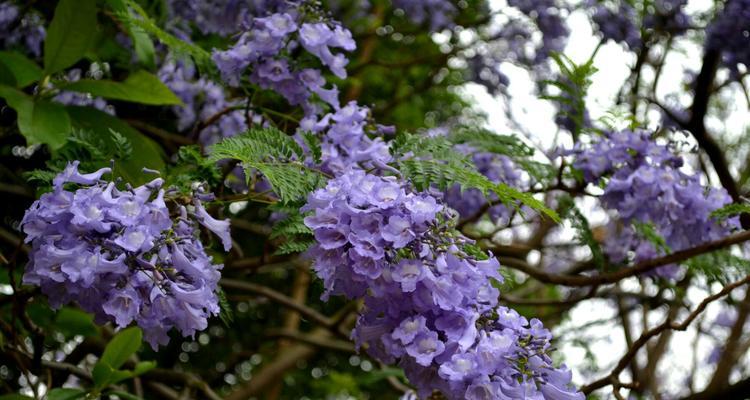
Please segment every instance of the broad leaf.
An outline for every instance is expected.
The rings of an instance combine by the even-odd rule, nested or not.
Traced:
[[[48,28],[44,45],[44,72],[48,75],[59,71],[72,65],[82,58],[93,43],[97,26],[97,12],[95,0],[61,0],[57,5],[53,18]]]
[[[16,87],[21,88],[25,87],[32,83],[42,78],[42,70],[36,63],[17,52],[0,51],[0,64],[6,68],[9,73],[11,73]]]
[[[63,307],[57,314],[55,322],[59,330],[63,333],[69,336],[81,335],[84,336],[92,336],[97,335],[99,331],[93,321],[93,316],[78,309],[67,307]]]
[[[86,392],[80,389],[70,388],[56,388],[50,390],[47,394],[47,400],[72,400],[82,398],[86,395]]]
[[[181,100],[165,85],[156,76],[145,71],[136,71],[129,76],[124,82],[118,82],[107,80],[96,80],[84,79],[66,84],[59,85],[60,88],[71,91],[82,92],[105,98],[128,101],[145,104],[154,105],[177,105],[182,104]]]
[[[57,149],[63,146],[71,129],[70,119],[64,107],[58,104],[42,100],[36,101],[31,97],[16,89],[0,85],[0,95],[17,113],[18,126],[21,134],[25,136],[29,144],[47,144],[53,149]]]
[[[112,368],[116,369],[120,367],[126,362],[129,357],[137,352],[141,345],[142,339],[142,331],[136,327],[130,327],[118,332],[106,346],[99,363],[105,363]]]

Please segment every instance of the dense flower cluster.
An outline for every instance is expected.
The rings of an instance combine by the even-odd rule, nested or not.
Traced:
[[[750,49],[747,45],[750,34],[750,1],[746,0],[730,0],[726,2],[723,10],[716,19],[707,29],[707,47],[721,52],[723,64],[732,72],[735,77],[739,76],[739,72],[738,65],[741,64],[750,69]]]
[[[209,122],[198,134],[198,140],[205,145],[213,144],[223,138],[239,134],[247,130],[246,120],[239,101],[228,101],[225,89],[213,81],[203,78],[198,78],[193,64],[172,60],[167,60],[159,69],[158,76],[182,101],[184,105],[174,106],[173,110],[177,117],[177,130],[186,131],[192,129],[201,122]],[[214,121],[209,121],[213,118],[219,118]],[[256,122],[261,122],[256,118]]]
[[[326,171],[337,175],[349,168],[354,164],[358,164],[364,168],[381,168],[392,159],[387,144],[379,137],[372,139],[367,135],[368,128],[374,130],[377,135],[388,132],[390,128],[381,126],[368,127],[369,108],[359,106],[356,102],[353,101],[318,119],[314,115],[304,119],[301,123],[300,130],[310,132],[321,133],[322,161],[322,168]]]
[[[94,315],[99,323],[112,322],[122,328],[134,321],[143,329],[147,341],[155,348],[168,342],[168,331],[174,327],[185,337],[207,328],[207,318],[220,312],[216,292],[221,265],[215,265],[206,253],[198,236],[197,223],[202,224],[220,237],[226,250],[230,249],[229,222],[212,219],[197,199],[189,212],[185,207],[180,207],[178,216],[173,219],[166,205],[162,179],[158,178],[140,187],[119,190],[113,182],[102,181],[101,176],[110,172],[108,167],[89,174],[78,173],[78,162],[73,162],[55,178],[53,191],[44,195],[27,210],[21,225],[32,248],[30,259],[24,278],[24,283],[39,286],[54,308],[73,302]],[[75,191],[66,190],[66,184],[79,185]]]
[[[483,259],[471,255],[465,248],[470,243],[443,223],[451,217],[436,197],[428,193],[415,193],[394,177],[376,176],[355,168],[330,181],[326,187],[311,194],[303,211],[314,211],[304,222],[314,231],[317,243],[310,252],[316,273],[324,281],[324,299],[332,294],[365,299],[365,307],[352,334],[358,346],[366,345],[369,353],[380,361],[401,365],[422,398],[437,390],[452,399],[507,399],[528,398],[551,399],[584,399],[570,384],[570,373],[564,369],[555,369],[548,355],[550,334],[538,320],[527,320],[511,310],[497,306],[498,291],[491,281],[501,281],[498,262],[495,258]]]
[[[653,225],[671,251],[677,251],[726,236],[735,224],[734,220],[720,223],[710,216],[711,212],[731,202],[731,199],[724,189],[707,188],[702,185],[698,176],[685,174],[680,168],[683,164],[683,159],[675,154],[666,146],[657,143],[645,132],[624,131],[608,134],[588,147],[578,147],[575,151],[574,167],[582,171],[585,181],[596,183],[607,177],[601,201],[603,206],[616,211],[626,226],[620,227],[613,223],[610,228],[617,233],[604,247],[613,262],[627,261],[628,253],[632,251],[636,262],[656,257],[662,249],[657,249],[652,242],[643,238],[631,224],[635,222]],[[675,266],[666,266],[657,271],[662,275],[673,276],[676,271]]]
[[[327,89],[323,86],[327,83],[319,70],[312,68],[300,68],[287,56],[301,47],[308,53],[316,58],[334,74],[340,78],[346,78],[345,66],[349,62],[342,52],[334,53],[332,49],[351,51],[356,47],[350,31],[337,22],[303,22],[296,11],[292,8],[286,12],[275,13],[265,17],[252,19],[247,29],[240,37],[236,44],[226,51],[215,51],[213,58],[221,73],[224,80],[231,85],[239,85],[243,72],[250,66],[252,71],[249,76],[249,81],[265,89],[269,89],[280,94],[292,105],[301,105],[305,110],[307,116],[318,112],[317,107],[309,100],[313,94],[333,107],[338,107],[338,91],[335,87]]]
[[[30,10],[22,15],[22,10],[11,1],[4,1],[0,3],[0,44],[4,48],[11,48],[19,45],[34,56],[40,56],[42,53],[42,43],[46,35],[46,31],[44,25],[44,21],[38,13]]]

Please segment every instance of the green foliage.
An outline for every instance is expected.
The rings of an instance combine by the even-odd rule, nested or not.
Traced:
[[[731,250],[726,249],[704,254],[690,259],[684,263],[690,271],[705,276],[711,282],[718,282],[725,284],[748,275],[750,272],[750,261],[744,257],[736,255]]]
[[[550,209],[530,194],[521,192],[503,183],[494,183],[471,167],[459,162],[411,158],[413,159],[403,159],[398,161],[399,169],[405,178],[411,182],[418,190],[425,190],[432,186],[444,190],[457,184],[463,189],[479,189],[487,198],[493,193],[501,203],[520,209],[521,204],[531,208],[551,218],[555,221],[559,221],[559,217],[556,212]]]
[[[23,88],[34,82],[38,81],[42,76],[42,69],[33,61],[21,54],[16,52],[0,51],[0,65],[4,66],[7,70],[6,75],[0,78],[12,78],[10,82],[0,82],[6,84],[19,88]]]
[[[508,156],[516,158],[531,156],[534,154],[534,149],[524,143],[516,137],[511,135],[499,135],[484,129],[476,129],[460,128],[450,134],[449,138],[452,143],[459,144],[467,144],[479,150]]]
[[[557,81],[547,80],[542,81],[542,84],[555,87],[562,92],[558,95],[548,95],[540,96],[541,98],[554,101],[568,106],[566,110],[561,110],[561,115],[574,121],[574,129],[571,133],[576,141],[585,126],[585,112],[586,108],[585,101],[586,94],[592,82],[591,78],[597,71],[593,64],[596,51],[584,64],[578,64],[563,54],[557,53],[552,53],[551,57],[559,69],[562,79]]]
[[[54,150],[62,147],[71,129],[71,121],[63,106],[44,100],[36,99],[12,87],[0,85],[0,97],[4,98],[10,107],[16,111],[19,131],[27,140],[29,144],[45,144]]]
[[[633,225],[636,230],[637,234],[641,237],[647,240],[654,246],[657,251],[664,253],[669,253],[672,251],[668,245],[663,237],[657,231],[653,224],[648,223],[634,222]]]
[[[287,217],[275,223],[270,236],[271,239],[284,238],[284,242],[277,248],[275,254],[280,255],[297,253],[301,253],[307,250],[314,242],[314,238],[312,232],[304,223],[304,216],[296,209],[286,210]]]
[[[226,294],[222,288],[218,286],[216,293],[219,300],[220,310],[221,310],[219,316],[225,326],[229,327],[234,320],[234,314],[231,306],[227,299]]]
[[[56,6],[54,16],[47,30],[46,39],[44,43],[44,73],[48,75],[62,70],[72,65],[82,58],[92,45],[96,35],[97,23],[97,9],[95,0],[61,0]]]
[[[312,157],[313,162],[317,164],[321,163],[322,153],[321,143],[318,136],[311,132],[303,132],[301,136],[309,150]]]
[[[126,15],[129,17],[120,20],[127,28],[130,37],[133,43],[134,51],[140,63],[147,67],[152,68],[155,66],[155,51],[153,42],[146,32],[138,26],[132,23],[133,12],[126,4],[125,0],[106,0],[107,4],[115,11],[115,15]]]
[[[145,362],[138,362],[135,366],[133,370],[123,370],[119,369],[133,355],[139,350],[142,342],[142,331],[136,327],[131,327],[118,332],[106,346],[102,355],[96,364],[93,369],[92,376],[96,389],[100,390],[110,385],[142,374],[149,371],[155,367],[155,363],[149,361]]]
[[[99,330],[93,321],[93,316],[78,309],[68,307],[64,307],[56,314],[55,324],[58,329],[59,330],[68,337],[79,335],[86,337],[89,336],[94,336],[98,334]]]
[[[130,10],[124,10],[120,7],[114,10],[118,19],[126,23],[131,28],[129,29],[147,33],[155,38],[165,45],[176,55],[182,57],[191,57],[202,72],[212,72],[215,68],[211,60],[210,53],[199,46],[179,39],[163,30],[153,21],[145,10],[135,0],[122,0]]]
[[[252,177],[257,172],[263,175],[283,202],[299,201],[323,182],[324,175],[320,172],[306,166],[302,161],[305,157],[303,149],[293,138],[274,128],[251,129],[244,135],[228,138],[211,147],[209,160],[216,161],[224,159],[231,159],[240,161],[248,177]]]
[[[111,99],[120,100],[152,105],[179,105],[183,103],[157,76],[142,70],[131,73],[123,82],[118,82],[107,80],[82,79],[78,81],[66,83],[57,83],[60,89],[78,92],[88,93],[95,96]]]
[[[91,136],[99,138],[105,149],[105,159],[98,164],[102,166],[109,164],[109,160],[115,159],[114,174],[136,186],[154,178],[142,173],[143,168],[163,171],[165,167],[163,151],[157,143],[142,134],[123,121],[104,112],[88,107],[66,107],[68,113],[71,117],[73,125],[77,130],[90,132]],[[129,142],[129,146],[125,145],[123,138]],[[129,153],[129,157],[120,157]]]
[[[575,204],[572,197],[568,196],[564,196],[559,199],[560,214],[564,218],[570,221],[572,226],[576,232],[576,239],[580,244],[585,245],[590,249],[592,255],[592,259],[596,267],[601,270],[604,267],[605,261],[603,253],[599,244],[595,239],[587,219]]]
[[[750,204],[742,203],[732,203],[713,211],[710,216],[719,220],[724,220],[731,217],[746,213],[750,213]]]
[[[183,146],[178,150],[175,164],[170,166],[167,171],[166,180],[170,186],[174,186],[184,193],[188,193],[192,191],[191,185],[197,181],[206,182],[213,187],[220,185],[222,176],[215,162],[209,161],[202,153],[200,147],[196,145],[190,146]]]
[[[84,390],[73,388],[55,388],[51,389],[47,395],[47,400],[73,400],[86,397],[86,393]]]

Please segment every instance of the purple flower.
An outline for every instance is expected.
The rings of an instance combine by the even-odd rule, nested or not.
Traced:
[[[439,340],[436,332],[432,331],[423,331],[416,336],[412,343],[406,346],[406,352],[415,359],[418,364],[426,367],[430,365],[435,357],[443,353],[445,347],[443,342]]]

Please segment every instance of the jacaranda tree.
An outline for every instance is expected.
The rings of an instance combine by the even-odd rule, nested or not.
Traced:
[[[745,244],[749,240],[750,139],[747,121],[750,56],[750,1],[688,2],[684,0],[459,0],[1,0],[0,5],[0,266],[0,399],[390,399],[750,399],[750,262]],[[597,57],[604,47],[618,49],[631,72],[605,84],[619,93],[604,111],[588,106],[598,71],[621,62]],[[513,112],[515,82],[532,83],[539,103],[554,107],[556,113],[537,112],[556,128],[524,125]],[[480,88],[506,104],[507,127],[494,127],[465,87]],[[576,60],[566,55],[574,29],[589,29],[600,42],[588,59]],[[673,59],[688,60],[677,75]],[[662,90],[664,81],[681,90]]]

